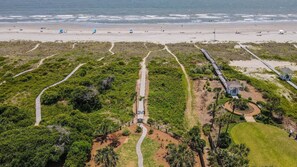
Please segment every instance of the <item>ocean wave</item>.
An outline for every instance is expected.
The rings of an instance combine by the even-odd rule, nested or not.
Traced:
[[[0,15],[0,22],[84,22],[107,23],[190,23],[213,22],[238,22],[271,21],[296,20],[297,14],[292,13],[290,14],[260,14],[256,15],[250,14],[237,14],[215,13],[211,13],[189,14],[183,14],[173,13],[166,15],[100,15],[78,14],[74,15],[70,14],[58,15],[30,15],[26,16],[16,15]]]

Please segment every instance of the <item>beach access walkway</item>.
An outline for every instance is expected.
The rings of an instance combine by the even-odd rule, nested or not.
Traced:
[[[146,88],[146,80],[147,82],[146,76],[147,74],[146,61],[148,57],[151,53],[153,51],[149,51],[147,55],[144,57],[142,62],[141,63],[141,69],[140,74],[141,72],[140,80],[140,84],[139,95],[140,99],[138,100],[137,111],[137,121],[142,120],[143,122],[145,115],[145,106]],[[140,138],[137,143],[136,147],[136,151],[138,158],[138,165],[139,167],[143,167],[143,156],[141,150],[141,146],[143,141],[147,134],[147,129],[141,122],[139,126],[142,128],[142,134]]]
[[[51,55],[40,60],[37,66],[33,68],[26,70],[15,75],[12,77],[14,78],[18,77],[24,74],[32,71],[38,68],[43,64],[44,60],[45,60],[52,57],[57,55],[58,54],[54,54],[52,55]]]
[[[40,45],[40,43],[37,43],[39,44],[35,44],[37,45],[32,49],[26,52],[27,53],[29,53],[37,49]]]
[[[85,64],[84,62],[83,64],[79,64],[75,69],[62,80],[58,82],[43,89],[36,99],[35,102],[36,106],[35,104],[36,112],[36,119],[35,126],[38,126],[40,124],[41,120],[41,97],[44,92],[50,88],[58,85],[64,82],[70,78],[79,68]]]
[[[264,61],[256,55],[250,51],[247,47],[248,46],[243,45],[240,43],[238,43],[242,49],[246,50],[249,54],[250,52],[250,54],[261,62],[271,70],[277,74],[279,76],[281,76],[281,73],[279,72],[270,65]],[[297,90],[297,85],[296,85],[292,82],[290,81],[286,81],[287,83]]]
[[[115,42],[111,42],[111,46],[109,50],[109,51],[112,55],[116,54],[111,50],[113,49],[115,44],[113,43]]]

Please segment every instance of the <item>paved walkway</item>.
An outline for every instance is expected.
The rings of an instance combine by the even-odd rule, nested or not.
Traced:
[[[43,64],[44,60],[52,57],[58,54],[54,54],[52,55],[47,57],[40,60],[37,66],[37,67],[29,69],[20,73],[15,75],[15,76],[12,77],[15,78],[24,74],[32,71],[38,68]]]
[[[112,55],[116,54],[111,50],[114,48],[114,42],[111,42],[111,49],[110,47],[109,51]]]
[[[50,88],[58,85],[64,82],[70,78],[80,67],[84,65],[85,64],[79,64],[73,71],[62,80],[58,82],[43,89],[36,99],[35,101],[36,105],[35,108],[36,106],[36,121],[35,126],[38,126],[40,124],[41,120],[41,104],[40,100],[42,95],[46,90]]]
[[[26,52],[27,53],[29,53],[35,50],[39,47],[40,44],[38,43],[34,48]]]
[[[294,44],[294,47],[297,48],[297,45]]]
[[[140,126],[142,129],[142,134],[140,138],[137,143],[136,147],[136,151],[138,158],[138,167],[143,167],[143,156],[141,150],[141,146],[143,141],[147,134],[147,130],[146,127],[142,124],[140,124]]]
[[[256,122],[256,121],[253,116],[244,116],[244,117],[247,123],[248,122]]]

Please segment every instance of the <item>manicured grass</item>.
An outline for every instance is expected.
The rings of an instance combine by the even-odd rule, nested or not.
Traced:
[[[293,138],[288,138],[288,134],[285,131],[273,126],[257,123],[241,123],[231,129],[231,136],[233,140],[236,144],[243,143],[247,145],[251,150],[249,156],[250,166],[264,166],[289,167],[296,166],[297,162],[297,157],[296,159],[297,151],[297,142],[292,139]]]
[[[138,162],[136,151],[136,144],[139,138],[140,138],[140,134],[133,134],[129,136],[129,139],[127,143],[123,144],[123,145],[117,152],[119,155],[119,159],[118,166],[121,167],[125,167],[127,166],[132,167],[136,167]],[[145,138],[141,148],[142,150],[144,161],[144,166],[150,167],[154,167],[158,165],[154,159],[154,157],[158,149],[159,145],[157,142],[152,140],[148,138]]]

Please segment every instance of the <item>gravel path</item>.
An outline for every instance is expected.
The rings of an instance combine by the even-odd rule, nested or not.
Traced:
[[[79,64],[73,71],[62,80],[58,82],[43,89],[36,99],[35,101],[36,105],[35,108],[36,106],[36,121],[35,126],[38,126],[41,120],[41,102],[40,100],[42,95],[46,90],[50,88],[58,85],[64,82],[70,78],[80,67],[84,65],[85,64]]]
[[[39,47],[40,43],[38,43],[34,48],[26,52],[27,53],[29,53],[35,50]]]
[[[15,75],[15,76],[12,77],[15,78],[24,74],[32,71],[38,68],[43,64],[44,60],[52,57],[58,54],[54,54],[52,55],[47,57],[40,60],[37,66],[37,67],[29,69],[20,73]]]
[[[111,42],[111,49],[110,47],[109,51],[112,55],[116,54],[111,50],[114,48],[114,42]]]
[[[144,124],[140,124],[140,126],[142,129],[142,134],[140,138],[137,143],[136,148],[136,150],[138,158],[138,167],[143,167],[143,156],[141,150],[141,146],[143,141],[147,134],[147,130],[145,126],[142,125]]]

